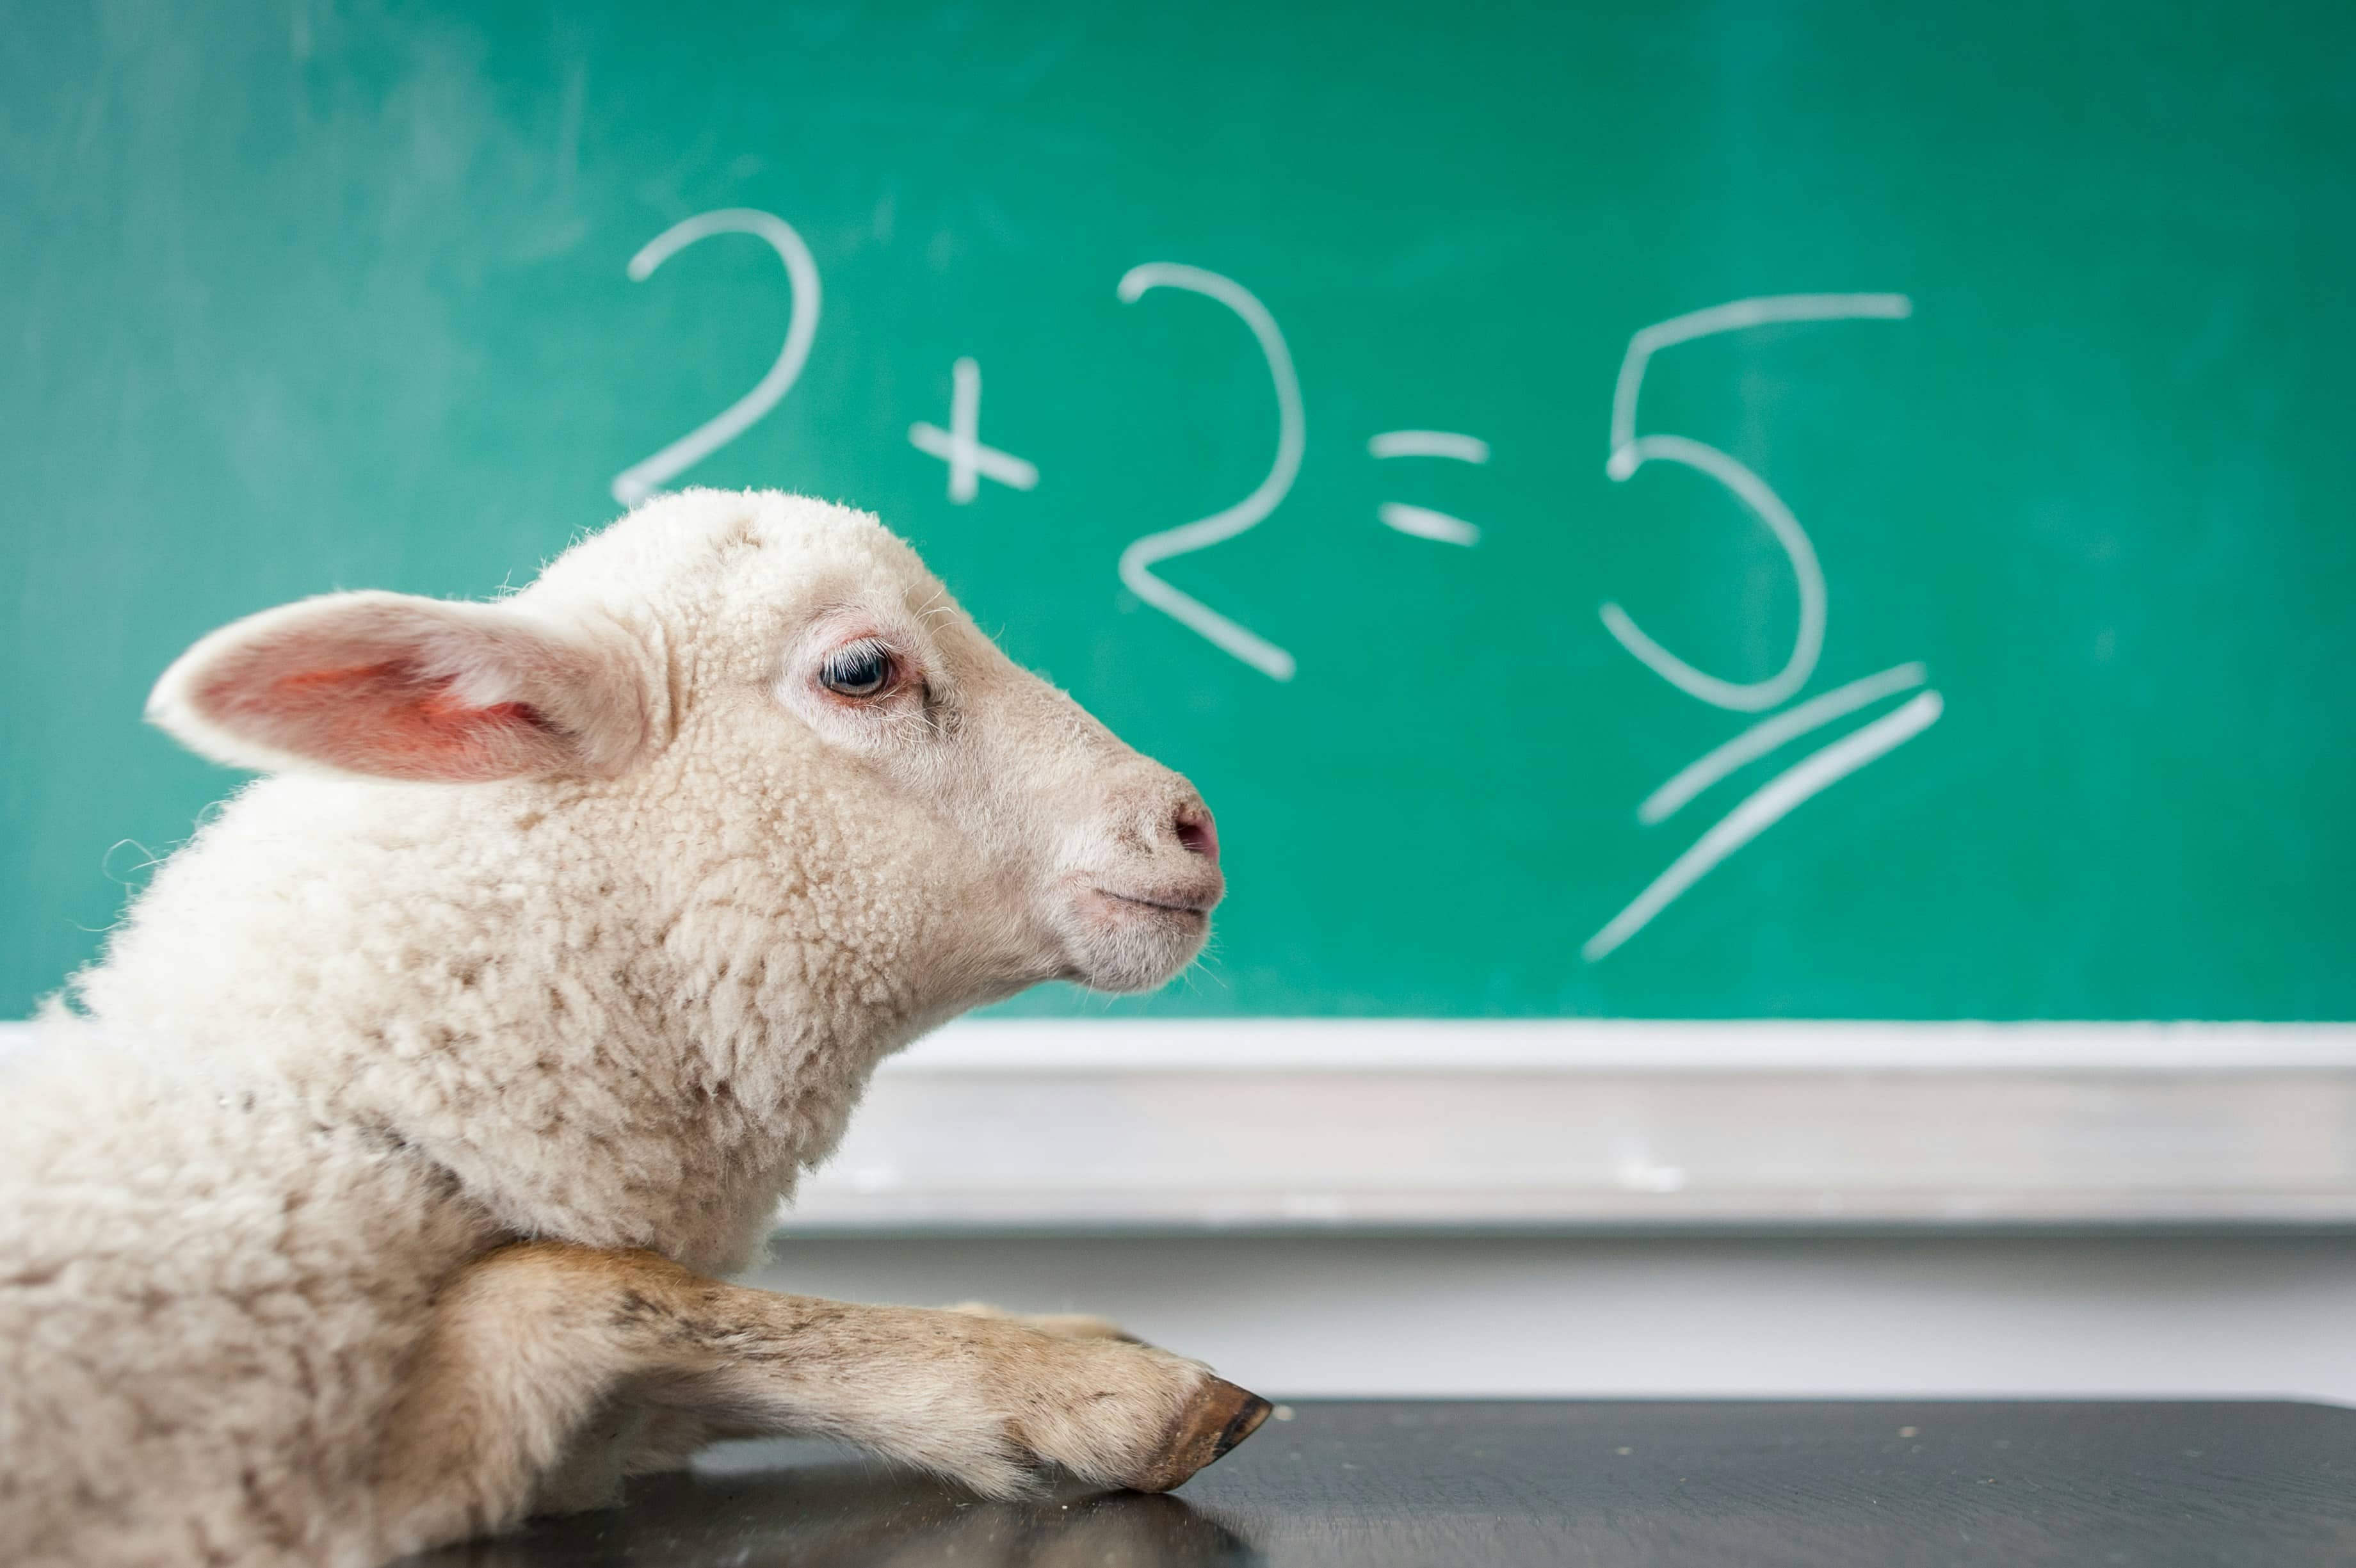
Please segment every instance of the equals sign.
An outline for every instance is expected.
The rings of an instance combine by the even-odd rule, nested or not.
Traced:
[[[1377,459],[1411,456],[1438,457],[1480,465],[1487,463],[1491,451],[1486,442],[1472,435],[1446,432],[1408,430],[1380,433],[1368,440],[1369,455]],[[1476,525],[1433,509],[1396,502],[1385,502],[1377,507],[1377,519],[1387,527],[1408,535],[1468,547],[1477,544],[1481,532]]]

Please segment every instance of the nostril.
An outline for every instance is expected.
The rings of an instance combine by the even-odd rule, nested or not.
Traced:
[[[1174,832],[1181,844],[1190,852],[1205,858],[1215,866],[1219,857],[1218,841],[1213,819],[1207,810],[1198,806],[1182,807],[1173,820]]]

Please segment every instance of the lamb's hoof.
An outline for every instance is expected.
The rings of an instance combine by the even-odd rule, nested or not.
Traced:
[[[1131,1484],[1134,1490],[1162,1493],[1175,1488],[1248,1437],[1265,1421],[1272,1408],[1269,1402],[1234,1384],[1212,1377],[1192,1406],[1181,1415],[1169,1442],[1142,1477]]]

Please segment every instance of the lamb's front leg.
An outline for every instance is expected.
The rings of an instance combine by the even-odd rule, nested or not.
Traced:
[[[1269,1407],[1195,1363],[1122,1339],[1048,1335],[1010,1319],[948,1311],[859,1305],[762,1292],[700,1277],[655,1254],[530,1242],[485,1255],[441,1294],[430,1333],[391,1426],[377,1498],[387,1552],[413,1550],[510,1524],[522,1515],[568,1452],[601,1437],[585,1428],[620,1403],[708,1413],[734,1430],[830,1435],[923,1466],[993,1495],[1018,1491],[1048,1462],[1097,1484],[1161,1491],[1177,1486],[1254,1431]]]
[[[1012,1314],[984,1302],[968,1301],[943,1309],[948,1312],[1015,1323],[1057,1337],[1076,1338],[1112,1338],[1138,1344],[1146,1343],[1110,1321],[1089,1314]]]

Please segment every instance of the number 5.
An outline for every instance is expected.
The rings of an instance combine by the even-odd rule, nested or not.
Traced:
[[[1804,687],[1821,653],[1826,616],[1826,585],[1813,545],[1792,512],[1760,477],[1728,454],[1678,435],[1635,435],[1637,401],[1650,358],[1664,348],[1706,337],[1773,323],[1864,318],[1901,319],[1912,314],[1909,297],[1895,294],[1779,295],[1710,306],[1647,327],[1633,335],[1620,370],[1613,402],[1608,476],[1624,483],[1648,462],[1663,461],[1692,468],[1719,482],[1772,532],[1790,560],[1799,594],[1799,620],[1792,652],[1779,673],[1763,681],[1739,683],[1711,676],[1676,656],[1643,631],[1617,603],[1606,602],[1599,611],[1605,627],[1631,653],[1673,684],[1699,700],[1725,709],[1756,713],[1774,706]]]

